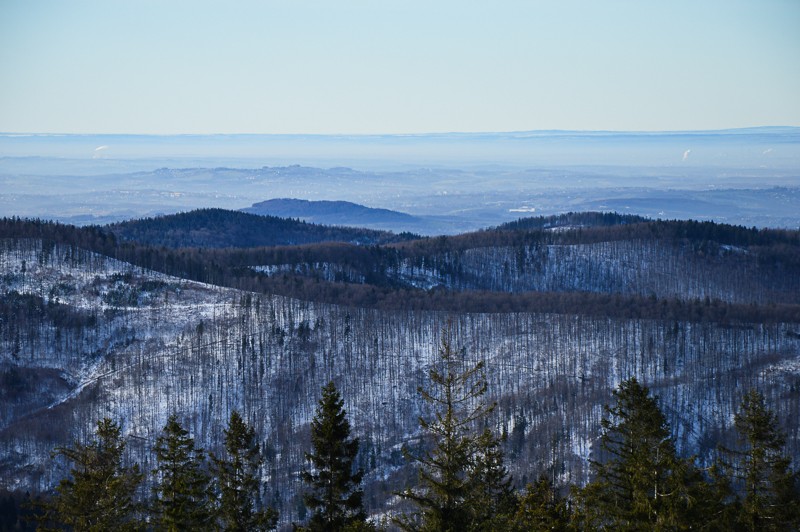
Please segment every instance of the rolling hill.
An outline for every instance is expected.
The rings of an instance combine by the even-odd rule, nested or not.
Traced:
[[[240,248],[305,244],[321,242],[346,242],[356,244],[379,244],[400,241],[411,236],[400,237],[387,232],[351,227],[344,228],[318,225],[298,220],[219,209],[200,209],[177,214],[127,221],[106,226],[107,230],[124,241],[133,241],[143,244],[169,247]]]
[[[560,487],[585,482],[594,455],[603,407],[620,381],[634,375],[656,393],[681,451],[707,465],[713,460],[715,446],[732,442],[732,417],[747,388],[761,389],[787,432],[787,449],[796,462],[800,454],[800,233],[685,221],[663,222],[610,214],[584,213],[523,220],[495,228],[456,236],[405,240],[379,233],[371,244],[316,240],[331,228],[240,213],[202,211],[135,225],[83,228],[19,219],[0,220],[0,489],[49,490],[65,473],[65,463],[50,459],[52,448],[86,438],[97,419],[109,416],[122,422],[131,457],[146,471],[154,467],[150,446],[169,415],[175,411],[201,447],[216,453],[221,447],[223,422],[235,408],[253,425],[267,460],[261,473],[266,489],[262,496],[280,509],[284,525],[298,518],[302,486],[297,476],[309,446],[309,428],[321,386],[333,379],[342,393],[355,434],[362,440],[357,464],[365,470],[366,507],[373,515],[394,507],[393,493],[415,476],[402,451],[424,445],[417,418],[431,413],[416,389],[425,385],[442,331],[450,331],[464,351],[464,364],[484,362],[490,399],[498,404],[488,422],[497,433],[509,435],[502,444],[518,486],[546,471]],[[285,225],[301,245],[257,246],[259,232]]]

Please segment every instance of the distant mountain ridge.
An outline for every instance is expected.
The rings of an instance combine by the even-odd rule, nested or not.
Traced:
[[[383,208],[375,208],[347,201],[335,200],[309,200],[290,198],[277,198],[255,203],[251,207],[240,210],[247,213],[297,219],[312,223],[333,226],[360,227],[374,230],[398,233],[408,232],[428,235],[437,234],[452,233],[453,218],[445,216],[417,216],[402,212]]]
[[[342,242],[354,244],[385,244],[411,238],[417,235],[398,236],[389,232],[350,227],[330,227],[290,219],[219,209],[200,209],[178,214],[120,222],[106,226],[107,231],[124,241],[134,241],[144,244],[174,248],[249,248],[254,247],[296,245],[326,242]]]
[[[251,207],[240,210],[244,212],[261,215],[268,215],[289,218],[299,218],[307,222],[329,225],[344,225],[385,224],[394,223],[405,224],[418,222],[420,218],[402,212],[379,208],[373,208],[346,201],[338,201],[322,200],[316,201],[288,198],[277,198],[256,203]]]

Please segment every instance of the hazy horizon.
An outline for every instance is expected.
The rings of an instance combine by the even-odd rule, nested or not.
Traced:
[[[417,0],[395,3],[349,0],[333,3],[321,1],[243,0],[227,6],[210,0],[121,2],[40,0],[0,4],[0,131],[29,132],[169,134],[227,132],[279,134],[391,134],[443,132],[557,130],[662,131],[715,130],[761,125],[800,125],[800,3],[791,1],[712,0],[700,3],[682,0],[666,3],[519,0],[502,0],[488,4],[442,0],[433,4]]]
[[[347,136],[321,135],[48,135],[0,136],[0,208],[0,215],[32,216],[74,223],[102,223],[208,207],[243,209],[267,199],[345,200],[371,207],[404,212],[421,218],[410,225],[379,228],[428,234],[453,233],[491,226],[524,216],[584,210],[616,211],[659,218],[691,218],[765,227],[800,227],[798,174],[800,167],[800,128],[769,127],[720,131],[667,133],[543,132]]]
[[[456,163],[474,160],[477,154],[483,153],[484,162],[515,164],[522,151],[532,150],[535,155],[544,150],[550,153],[568,153],[570,164],[585,164],[582,159],[628,150],[631,155],[648,147],[672,150],[670,158],[651,161],[635,160],[636,165],[685,163],[691,158],[695,145],[701,144],[747,151],[766,146],[761,155],[769,155],[773,163],[776,156],[789,157],[783,162],[800,168],[800,127],[786,126],[765,126],[717,130],[651,131],[616,131],[530,130],[526,131],[340,135],[326,134],[188,134],[170,135],[126,134],[0,133],[0,157],[36,156],[105,159],[123,159],[127,157],[163,157],[179,159],[186,156],[202,156],[213,158],[225,154],[235,157],[260,157],[271,151],[291,164],[294,149],[300,154],[296,164],[303,164],[302,159],[346,148],[357,156],[381,157],[380,147],[400,152],[384,154],[389,157],[409,155],[401,150],[410,148],[423,157],[430,156]],[[779,147],[783,154],[774,152]],[[598,149],[608,153],[597,154]]]
[[[38,216],[89,223],[203,207],[243,208],[274,197],[343,200],[425,216],[444,216],[449,222],[428,229],[452,231],[494,224],[522,212],[550,213],[587,208],[613,208],[661,217],[689,216],[765,226],[798,226],[796,196],[800,187],[800,3],[791,1],[712,0],[659,3],[576,0],[499,0],[490,4],[410,0],[405,2],[244,0],[228,5],[209,0],[120,2],[38,0],[34,2],[0,2],[0,132],[0,177],[0,214]]]
[[[59,131],[31,131],[27,132],[13,131],[0,131],[0,136],[19,137],[42,136],[121,136],[144,137],[204,137],[227,136],[322,137],[392,137],[454,135],[495,135],[542,134],[637,134],[645,135],[652,134],[691,134],[720,133],[759,130],[800,129],[800,125],[781,124],[757,125],[710,129],[642,129],[638,130],[626,129],[532,129],[506,130],[442,131],[375,132],[371,133],[342,132],[322,133],[305,132],[289,133],[249,132],[213,132],[139,133],[119,131],[113,132],[92,132],[74,133]]]

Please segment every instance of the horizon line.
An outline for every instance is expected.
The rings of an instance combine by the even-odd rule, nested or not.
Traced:
[[[222,132],[210,133],[127,133],[123,132],[87,133],[41,132],[8,132],[0,131],[0,137],[99,137],[104,136],[157,137],[218,137],[233,136],[244,137],[248,136],[301,137],[404,137],[488,135],[554,134],[629,134],[646,135],[669,134],[692,134],[738,132],[757,130],[777,130],[800,129],[800,126],[786,125],[767,125],[765,126],[750,126],[714,129],[639,130],[585,129],[541,129],[498,131],[447,131],[404,133],[252,133],[226,133]]]

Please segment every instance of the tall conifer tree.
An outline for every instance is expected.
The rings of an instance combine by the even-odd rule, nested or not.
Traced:
[[[456,531],[480,530],[495,520],[497,507],[487,501],[487,494],[500,494],[505,490],[506,476],[501,455],[491,434],[487,437],[480,427],[494,407],[482,400],[487,388],[482,361],[465,369],[463,349],[457,350],[452,347],[449,328],[443,332],[437,361],[430,370],[431,390],[419,389],[422,398],[434,408],[433,419],[420,419],[420,425],[434,440],[434,448],[419,455],[408,455],[411,459],[419,463],[419,486],[405,490],[398,495],[419,506],[419,512],[397,518],[396,523],[405,530]]]
[[[754,389],[745,395],[740,409],[735,418],[735,425],[743,448],[736,453],[739,458],[735,476],[737,483],[741,486],[742,496],[738,524],[745,530],[787,530],[800,527],[800,497],[797,474],[790,469],[790,459],[784,452],[785,439],[778,426],[776,415],[766,407],[763,395]]]
[[[135,520],[136,506],[133,497],[143,477],[137,465],[127,468],[122,465],[122,457],[126,444],[121,435],[121,427],[107,417],[97,422],[95,438],[86,444],[75,443],[74,448],[57,448],[55,453],[64,457],[75,465],[71,470],[71,478],[61,480],[52,501],[46,505],[43,520],[79,530],[94,531],[118,531],[135,530],[137,526]]]
[[[508,529],[515,532],[525,532],[535,530],[560,531],[568,530],[569,514],[565,500],[558,496],[554,487],[546,475],[542,475],[535,483],[528,484],[524,493],[520,496],[515,513]]]
[[[473,520],[469,528],[477,530],[505,530],[509,528],[518,502],[505,462],[505,457],[501,447],[501,441],[486,427],[475,439],[475,450],[470,467],[473,487],[468,502],[473,512]]]
[[[343,408],[343,400],[332,381],[322,388],[322,394],[311,427],[311,435],[313,452],[305,455],[311,467],[302,472],[301,477],[311,489],[304,497],[305,503],[313,512],[307,525],[307,530],[336,532],[366,521],[362,503],[363,491],[360,487],[363,471],[354,471],[354,463],[359,447],[358,438],[350,438],[350,426]]]
[[[255,431],[243,420],[238,412],[234,411],[231,415],[228,426],[224,431],[226,456],[220,458],[212,455],[220,496],[219,510],[218,514],[223,530],[242,532],[274,529],[277,522],[277,512],[271,508],[264,510],[257,508],[260,489],[260,482],[257,476],[261,461],[258,445],[255,438]]]
[[[669,427],[654,398],[649,395],[649,390],[633,378],[621,383],[613,393],[616,400],[614,406],[605,406],[606,416],[601,422],[603,431],[600,441],[601,460],[592,462],[596,478],[583,489],[578,491],[579,507],[575,517],[591,529],[604,527],[631,530],[677,529],[687,526],[693,520],[692,509],[701,478],[693,465],[677,456]]]
[[[211,529],[213,512],[210,495],[210,479],[204,468],[204,455],[202,450],[195,448],[194,441],[176,419],[178,415],[174,414],[169,417],[162,434],[156,441],[155,450],[158,466],[153,472],[156,476],[154,508],[155,526],[160,530],[172,531],[187,530],[206,530]]]

